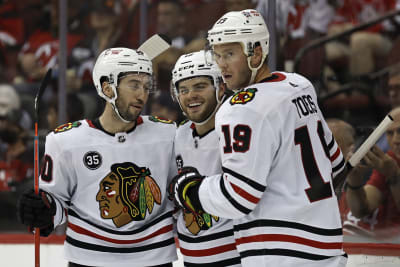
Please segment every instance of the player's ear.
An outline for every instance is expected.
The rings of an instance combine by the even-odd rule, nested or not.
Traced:
[[[110,84],[108,83],[110,82],[104,81],[102,84],[102,88],[103,94],[110,98],[114,97],[114,93]]]
[[[252,57],[251,55],[251,63],[252,67],[256,67],[260,65],[262,59],[263,53],[262,54],[262,49],[261,45],[256,45],[254,49],[254,53]]]
[[[219,86],[218,99],[221,100],[227,89],[226,84],[222,81],[220,81],[218,85]]]

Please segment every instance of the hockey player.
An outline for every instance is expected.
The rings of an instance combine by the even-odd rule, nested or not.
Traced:
[[[64,244],[65,256],[69,263],[69,267],[80,266],[130,266],[172,266],[172,261],[177,259],[173,231],[172,205],[166,194],[169,178],[176,174],[173,149],[173,143],[176,127],[172,122],[162,121],[155,117],[139,116],[148,99],[149,93],[153,90],[152,79],[152,65],[147,55],[140,51],[124,48],[112,48],[104,51],[99,55],[93,70],[93,81],[99,95],[107,101],[102,115],[97,120],[83,120],[65,124],[57,128],[47,136],[42,170],[40,177],[40,195],[35,195],[33,190],[22,195],[18,204],[20,221],[31,227],[39,227],[41,235],[48,236],[55,226],[67,221],[66,240]]]
[[[184,172],[178,175],[174,184],[176,201],[184,208],[193,210],[198,213],[204,212],[220,217],[233,219],[235,240],[241,259],[242,266],[308,266],[345,266],[347,261],[342,244],[342,229],[337,201],[332,184],[345,167],[343,156],[326,123],[318,106],[316,93],[311,83],[303,77],[293,73],[275,72],[271,73],[266,62],[269,38],[268,30],[260,14],[254,10],[245,10],[237,12],[229,12],[219,19],[208,33],[208,40],[228,88],[239,90],[222,105],[216,114],[215,127],[219,140],[219,150],[221,157],[223,173],[205,178],[197,171]]]
[[[189,120],[184,121],[177,129],[175,140],[176,163],[180,172],[191,171],[186,166],[194,166],[203,174],[209,176],[221,173],[221,162],[218,150],[218,138],[214,126],[216,112],[225,97],[225,87],[223,83],[221,73],[215,62],[205,60],[204,50],[194,53],[183,55],[178,59],[172,72],[172,96],[179,104],[183,112]],[[240,259],[233,235],[233,226],[232,221],[205,213],[196,214],[186,210],[181,210],[177,215],[177,229],[181,252],[184,257],[184,266],[201,266],[205,264],[209,266],[240,266]]]

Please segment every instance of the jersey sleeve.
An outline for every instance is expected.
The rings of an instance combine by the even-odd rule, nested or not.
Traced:
[[[56,201],[57,208],[57,212],[54,218],[54,225],[56,226],[66,221],[65,212],[72,197],[76,184],[76,178],[71,172],[72,160],[71,153],[61,150],[53,132],[46,137],[45,152],[42,164],[42,168],[39,180],[39,185],[41,189],[51,194]]]
[[[330,159],[332,167],[332,175],[333,179],[340,173],[344,170],[345,166],[345,159],[340,148],[337,143],[334,137],[325,120],[321,120],[323,121],[322,125],[323,129],[325,142],[327,147],[325,153],[326,153],[328,158]]]
[[[223,174],[217,175],[206,178],[202,183],[199,190],[200,201],[205,211],[211,214],[225,218],[239,218],[248,214],[255,208],[267,186],[267,179],[275,153],[279,144],[279,140],[269,120],[243,106],[230,110],[228,114],[217,115],[216,122],[216,130],[219,137],[219,147],[221,155]]]

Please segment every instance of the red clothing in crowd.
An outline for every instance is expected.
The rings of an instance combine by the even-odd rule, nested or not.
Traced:
[[[367,183],[367,184],[376,187],[382,194],[383,198],[383,202],[372,214],[361,219],[356,218],[351,212],[347,204],[345,197],[345,192],[342,196],[339,203],[343,225],[344,232],[348,234],[358,234],[370,236],[376,238],[389,238],[400,234],[400,211],[396,206],[389,186],[385,177],[374,169]],[[400,167],[400,159],[397,158],[391,150],[386,153],[396,160]]]
[[[5,191],[11,191],[11,189],[9,185],[9,183],[14,182],[21,182],[27,177],[31,176],[33,171],[33,165],[22,161],[18,159],[16,159],[8,163],[4,161],[0,161],[0,192]]]
[[[40,66],[49,68],[53,67],[57,64],[57,60],[59,47],[59,42],[58,37],[54,37],[50,32],[38,30],[30,36],[28,41],[24,45],[21,51],[22,54],[30,53],[34,53],[36,58],[37,58]],[[77,34],[69,34],[67,37],[67,43],[68,55],[70,54],[72,49],[84,36]]]
[[[396,0],[344,0],[344,5],[337,10],[337,15],[333,23],[351,23],[355,25],[367,22],[384,14],[390,11],[395,9],[396,5]],[[381,32],[384,28],[382,24],[378,24],[371,27],[367,31],[377,32]]]

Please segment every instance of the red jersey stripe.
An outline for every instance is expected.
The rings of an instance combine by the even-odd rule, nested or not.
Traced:
[[[210,256],[223,253],[229,251],[237,250],[236,249],[236,244],[234,243],[230,243],[232,244],[228,244],[212,248],[205,249],[199,250],[191,250],[182,248],[182,246],[180,246],[180,250],[181,252],[184,256],[199,257]]]
[[[340,242],[322,242],[308,239],[300,237],[290,235],[274,234],[263,234],[259,235],[244,237],[236,240],[236,244],[239,245],[247,243],[258,242],[284,242],[295,243],[313,247],[321,249],[342,249],[344,243]]]
[[[256,204],[259,202],[260,198],[255,197],[239,187],[231,183],[230,183],[235,192],[250,202]]]
[[[335,153],[330,157],[330,161],[332,162],[340,155],[340,151],[339,147],[338,147]]]
[[[139,243],[159,235],[169,232],[173,230],[173,225],[168,225],[163,227],[151,234],[142,238],[137,239],[133,240],[132,239],[128,240],[122,240],[105,237],[85,229],[77,225],[73,224],[69,222],[68,225],[69,228],[78,233],[81,234],[89,236],[106,241],[111,243],[120,244],[132,244]]]

